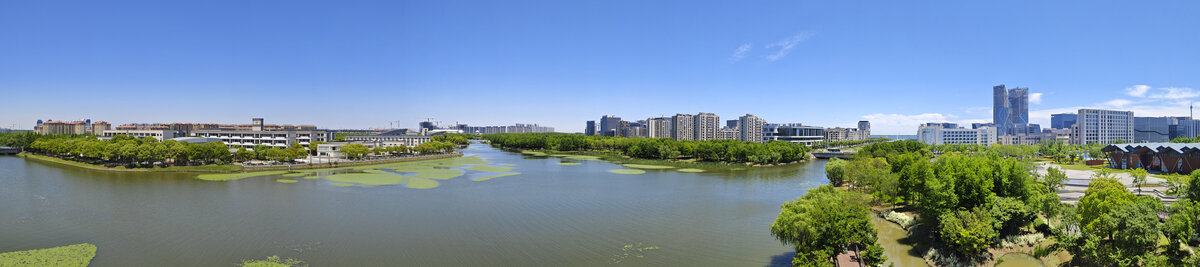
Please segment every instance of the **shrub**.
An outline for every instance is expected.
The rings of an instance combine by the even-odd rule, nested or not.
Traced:
[[[911,217],[903,213],[895,212],[892,210],[887,210],[880,213],[881,217],[889,221],[896,223],[906,230],[916,224],[916,221]]]

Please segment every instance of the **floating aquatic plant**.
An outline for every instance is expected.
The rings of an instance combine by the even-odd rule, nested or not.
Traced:
[[[467,169],[471,170],[489,172],[506,172],[512,170],[512,168],[510,167],[505,167],[487,166],[483,166],[479,165],[481,166],[472,166]]]
[[[304,262],[296,259],[288,258],[284,259],[276,255],[277,256],[271,256],[266,259],[262,260],[243,260],[240,266],[247,267],[291,267],[308,266]]]
[[[612,257],[612,261],[614,264],[622,262],[632,258],[645,258],[646,252],[654,250],[660,249],[660,247],[642,243],[642,242],[626,244],[622,247],[620,252],[616,254]]]
[[[483,177],[473,178],[470,180],[475,181],[485,181],[494,178],[516,175],[520,174],[521,173],[514,172],[512,173],[507,173],[489,176]]]
[[[682,169],[678,169],[675,171],[681,172],[692,173],[696,173],[705,172],[705,170],[701,169],[689,168],[686,168]]]
[[[676,167],[669,166],[657,165],[635,164],[625,164],[621,166],[623,166],[631,168],[646,169],[672,169]]]
[[[620,174],[644,174],[645,172],[644,170],[634,169],[616,169],[608,171],[610,172]]]
[[[298,180],[290,179],[282,178],[284,179],[277,179],[276,182],[283,183],[296,183],[297,181]]]
[[[577,162],[571,162],[561,161],[557,164],[562,165],[566,165],[570,166],[577,165],[581,165],[581,163]]]
[[[97,248],[95,245],[87,243],[78,244],[51,248],[0,253],[0,266],[88,266],[95,255]]]
[[[202,174],[197,176],[198,179],[212,181],[228,181],[242,179],[247,178],[264,176],[277,175],[288,173],[288,171],[264,171],[260,172],[231,173],[217,174]]]

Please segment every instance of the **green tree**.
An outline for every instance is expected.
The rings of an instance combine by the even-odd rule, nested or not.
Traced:
[[[1170,207],[1169,216],[1164,226],[1164,231],[1170,242],[1170,246],[1164,251],[1175,260],[1184,260],[1188,255],[1179,251],[1193,243],[1192,241],[1198,238],[1198,229],[1200,229],[1200,206],[1188,198],[1175,203]]]
[[[1134,185],[1137,187],[1139,194],[1141,191],[1141,187],[1146,181],[1146,179],[1149,174],[1146,170],[1141,168],[1136,169],[1131,171],[1130,174],[1132,176]]]
[[[826,163],[825,168],[826,175],[830,181],[834,186],[840,186],[845,180],[845,176],[847,164],[847,161],[835,158]]]
[[[1188,185],[1186,190],[1188,199],[1200,200],[1200,179],[1197,178],[1200,177],[1200,172],[1195,171],[1190,174],[1189,180],[1187,184]]]
[[[1064,171],[1059,168],[1055,167],[1047,167],[1047,174],[1043,177],[1043,183],[1047,186],[1053,191],[1057,191],[1060,190],[1068,179]]]
[[[345,145],[340,148],[343,153],[345,154],[348,159],[360,159],[364,157],[368,153],[370,153],[370,149],[368,149],[365,145],[359,144],[348,144],[350,145]]]
[[[783,204],[781,212],[771,227],[771,234],[785,244],[795,246],[796,255],[792,264],[806,264],[825,263],[833,256],[845,251],[849,245],[858,244],[867,247],[869,257],[863,257],[869,267],[881,264],[887,259],[882,254],[870,252],[882,250],[878,246],[876,233],[869,220],[870,211],[866,206],[864,198],[856,193],[838,190],[830,185],[823,185],[813,189],[799,199]],[[817,266],[829,266],[823,264]]]
[[[970,211],[961,210],[951,213],[941,214],[940,223],[938,230],[938,235],[944,243],[955,249],[959,253],[970,256],[974,256],[983,252],[990,246],[992,239],[996,238],[998,234],[993,227],[993,220],[986,210],[980,208],[976,208]]]

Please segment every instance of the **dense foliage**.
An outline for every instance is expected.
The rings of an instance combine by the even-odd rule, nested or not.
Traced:
[[[435,135],[431,137],[432,141],[451,143],[460,146],[464,146],[468,145],[470,139],[478,138],[478,135],[474,134],[447,133],[446,133],[444,134]]]
[[[812,148],[831,148],[842,147],[855,146],[865,144],[884,142],[892,139],[881,137],[876,137],[874,138],[865,139],[859,140],[852,140],[830,141],[824,141],[818,142],[812,145]]]
[[[118,135],[109,140],[100,140],[91,136],[66,136],[50,135],[40,137],[26,148],[29,151],[71,160],[93,163],[113,163],[133,164],[137,162],[158,162],[170,160],[178,164],[208,163],[229,162],[233,156],[228,150],[227,146],[220,142],[213,142],[202,144],[195,144],[170,140],[160,142],[152,137],[145,137],[138,139],[123,135]]]
[[[877,234],[869,220],[871,212],[866,206],[866,199],[858,193],[842,191],[828,185],[824,185],[817,188],[811,189],[801,198],[783,204],[781,212],[771,227],[771,234],[785,244],[795,246],[796,255],[793,260],[793,266],[833,266],[831,258],[845,251],[852,245],[858,245],[866,248],[861,254],[864,261],[868,266],[877,266],[887,260],[877,242]]]
[[[1060,230],[1059,239],[1065,249],[1073,254],[1076,263],[1091,266],[1155,266],[1147,263],[1164,261],[1156,251],[1158,238],[1162,233],[1159,227],[1157,213],[1165,210],[1161,202],[1148,196],[1137,196],[1131,193],[1118,180],[1106,178],[1092,180],[1084,196],[1078,203],[1079,212],[1064,216],[1064,230]]]
[[[829,179],[831,184],[835,186],[841,186],[845,181],[845,175],[848,162],[837,158],[832,158],[830,161],[826,163],[825,168],[826,177]]]
[[[801,144],[778,141],[759,143],[729,140],[683,141],[661,138],[639,138],[588,136],[573,134],[543,133],[509,133],[483,135],[482,138],[490,141],[493,145],[510,149],[572,151],[614,151],[630,157],[649,159],[666,159],[693,158],[702,161],[767,164],[798,161],[808,157],[808,148]]]

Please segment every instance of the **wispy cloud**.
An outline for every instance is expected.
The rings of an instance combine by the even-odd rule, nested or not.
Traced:
[[[1149,96],[1150,98],[1165,99],[1173,100],[1193,98],[1200,96],[1200,92],[1198,92],[1190,88],[1181,88],[1170,87],[1166,88],[1160,88],[1160,90],[1155,90],[1159,92]]]
[[[1129,96],[1140,97],[1145,97],[1146,93],[1151,89],[1151,87],[1147,85],[1136,85],[1132,86],[1125,89],[1127,93]]]
[[[1036,104],[1042,104],[1042,101],[1043,93],[1030,93],[1028,101],[1031,103]]]
[[[1128,105],[1133,103],[1134,102],[1129,100],[1123,99],[1115,99],[1100,104],[1103,106],[1112,107],[1116,108],[1120,108]]]
[[[738,47],[734,52],[730,59],[732,62],[736,62],[741,60],[744,58],[746,54],[752,47],[750,43],[746,43]]]
[[[795,48],[795,46],[809,38],[812,35],[809,33],[802,33],[788,38],[778,42],[766,45],[765,48],[772,49],[770,48],[775,48],[779,49],[776,52],[766,56],[767,61],[776,61],[785,57],[789,54],[791,50]]]

